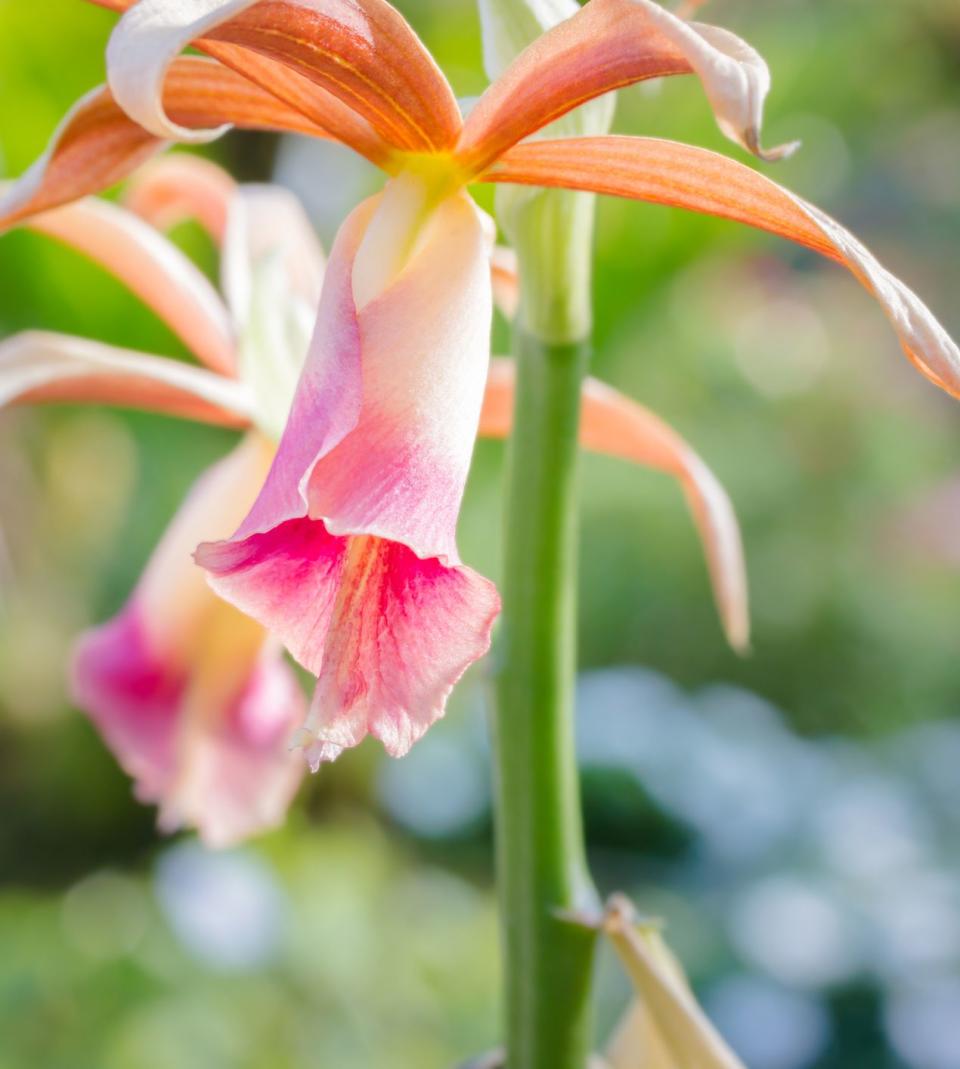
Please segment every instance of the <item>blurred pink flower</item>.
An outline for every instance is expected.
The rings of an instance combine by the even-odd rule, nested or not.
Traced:
[[[306,713],[303,693],[276,637],[216,596],[191,558],[199,539],[231,530],[244,514],[269,467],[275,447],[263,431],[250,428],[236,448],[200,478],[162,538],[128,602],[113,620],[79,637],[72,668],[73,698],[90,716],[119,761],[134,779],[138,798],[158,805],[162,829],[193,825],[210,845],[225,845],[280,823],[302,776],[304,762],[289,749],[289,738]],[[324,260],[296,200],[280,189],[238,187],[220,169],[188,157],[171,157],[152,165],[129,190],[129,202],[148,217],[169,224],[185,214],[197,214],[224,245],[223,268],[228,304],[179,250],[136,214],[105,202],[88,200],[36,217],[29,225],[84,252],[115,273],[174,329],[211,371],[78,338],[39,332],[18,335],[0,344],[0,402],[80,401],[125,404],[238,427],[256,423],[257,399],[242,378],[241,321],[245,286],[269,253],[283,257],[290,306],[300,300],[312,312]]]

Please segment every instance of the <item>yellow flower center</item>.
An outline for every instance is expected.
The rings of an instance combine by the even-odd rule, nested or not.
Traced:
[[[383,291],[403,269],[415,249],[424,226],[439,203],[460,191],[465,183],[464,173],[451,154],[410,154],[405,157],[403,169],[386,184],[375,213],[368,226],[355,260],[353,276],[354,298],[361,309]]]

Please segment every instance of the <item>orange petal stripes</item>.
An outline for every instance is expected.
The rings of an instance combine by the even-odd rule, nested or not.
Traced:
[[[955,397],[960,397],[960,350],[920,299],[883,267],[861,243],[833,219],[750,168],[717,153],[679,143],[653,139],[613,136],[532,142],[511,149],[483,180],[592,191],[677,207],[738,221],[793,240],[846,266],[882,306],[909,359],[930,381]]]
[[[82,98],[65,118],[43,156],[26,172],[0,201],[0,228],[5,228],[29,216],[104,189],[124,178],[166,144],[132,121],[117,104],[108,88],[100,87]],[[324,136],[325,132],[302,115],[242,77],[212,61],[196,57],[183,57],[170,66],[164,88],[164,106],[177,123],[189,127],[207,127],[231,123],[248,128],[273,129]]]

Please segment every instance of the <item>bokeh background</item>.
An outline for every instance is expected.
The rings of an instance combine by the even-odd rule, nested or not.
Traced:
[[[752,591],[754,653],[740,660],[724,646],[711,603],[701,554],[679,491],[666,478],[589,456],[583,463],[580,742],[591,852],[601,890],[628,889],[644,912],[660,916],[711,1015],[752,1069],[960,1069],[960,615],[960,411],[910,370],[878,309],[843,271],[762,234],[669,210],[609,200],[598,210],[595,372],[659,411],[694,443],[728,487],[743,523]],[[230,434],[140,413],[62,408],[0,415],[0,1069],[347,1069],[443,1069],[495,1043],[498,957],[492,891],[486,673],[481,667],[459,687],[447,718],[401,763],[366,745],[308,783],[286,828],[236,852],[208,854],[189,836],[161,840],[91,728],[65,697],[64,667],[73,634],[116,610],[191,480],[230,445]],[[769,173],[846,221],[960,333],[960,8],[954,0],[716,0],[706,14],[743,34],[767,56],[774,74],[766,140],[804,139],[803,151]],[[103,77],[103,48],[114,17],[79,0],[0,0],[0,174],[17,175],[35,158],[66,107]],[[43,238],[14,233],[0,239],[0,336],[33,326],[64,330],[156,352],[179,354],[178,342],[109,276]],[[233,133],[209,152],[245,178],[276,177],[303,194],[326,241],[351,205],[380,180],[340,150]],[[717,132],[694,80],[623,91],[616,129],[672,137],[735,153]],[[464,98],[483,90],[477,16],[470,0],[399,0]],[[499,572],[503,446],[480,443],[460,527],[464,558],[494,578]],[[611,961],[601,961],[601,1029],[613,1021],[627,994]],[[198,230],[185,225],[175,235],[212,273],[215,255]]]

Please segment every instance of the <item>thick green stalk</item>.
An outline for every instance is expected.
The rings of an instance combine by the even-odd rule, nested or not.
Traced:
[[[497,859],[504,937],[508,1069],[585,1069],[592,1039],[590,1005],[594,933],[568,919],[573,912],[595,908],[595,896],[586,866],[573,725],[573,698],[576,658],[577,470],[580,387],[588,361],[588,342],[548,340],[530,328],[538,308],[556,304],[557,289],[547,301],[532,278],[516,335],[517,389],[513,434],[508,455],[508,503],[496,736],[498,785],[497,806]]]

